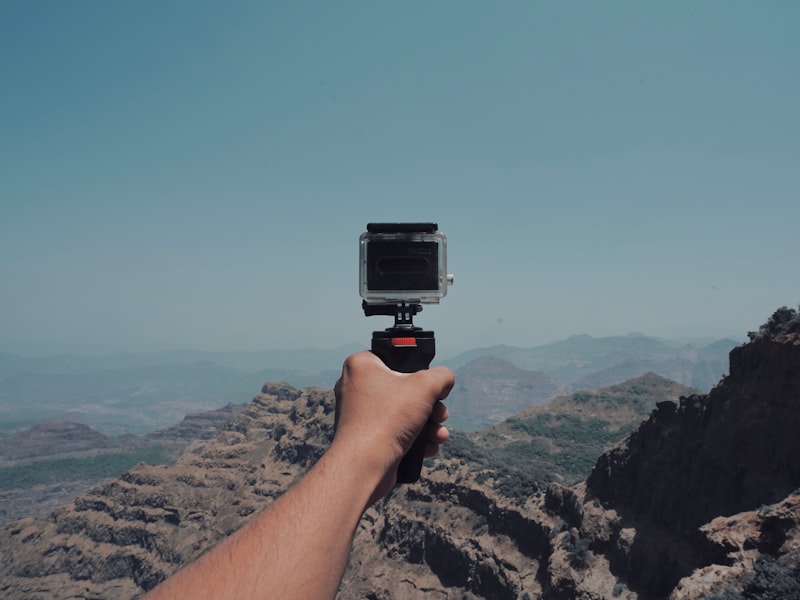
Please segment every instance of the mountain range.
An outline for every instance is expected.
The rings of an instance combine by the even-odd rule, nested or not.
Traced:
[[[419,483],[399,487],[364,514],[338,598],[468,598],[565,600],[579,598],[759,600],[800,597],[800,436],[800,334],[758,338],[730,351],[730,373],[704,395],[652,373],[606,388],[560,396],[546,405],[530,407],[493,427],[472,433],[456,432],[439,456],[427,463]],[[234,530],[290,486],[325,450],[332,434],[333,400],[330,390],[269,384],[213,440],[188,447],[173,466],[139,466],[90,490],[46,517],[21,519],[0,529],[0,593],[7,598],[134,598]]]
[[[218,408],[247,398],[266,381],[285,381],[296,387],[333,387],[345,356],[361,347],[355,344],[328,350],[300,350],[224,353],[186,351],[145,354],[121,354],[98,357],[59,355],[47,357],[23,357],[0,353],[0,437],[46,420],[65,420],[84,423],[108,435],[133,434],[143,435],[179,422],[184,415]],[[563,341],[530,349],[504,346],[481,348],[439,362],[457,370],[459,384],[451,396],[455,426],[468,431],[494,424],[528,406],[540,405],[559,394],[607,386],[651,372],[706,392],[727,370],[727,352],[738,343],[729,339],[695,345],[670,342],[637,334],[600,338],[573,336]]]

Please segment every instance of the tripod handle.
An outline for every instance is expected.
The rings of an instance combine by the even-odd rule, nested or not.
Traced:
[[[388,329],[389,330],[373,332],[372,341],[372,351],[392,370],[404,373],[412,373],[429,368],[431,362],[435,355],[435,341],[433,332],[417,330],[408,331]],[[397,483],[413,483],[419,479],[427,440],[427,424],[402,460],[398,468]]]

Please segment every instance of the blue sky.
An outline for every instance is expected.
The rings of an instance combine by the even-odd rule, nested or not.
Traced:
[[[388,319],[362,317],[357,287],[357,238],[369,221],[436,221],[449,237],[449,266],[456,283],[440,306],[426,308],[416,323],[436,330],[440,356],[497,342],[531,347],[575,334],[612,335],[636,331],[664,337],[743,336],[779,306],[800,302],[797,229],[800,222],[800,38],[796,35],[800,4],[793,2],[277,2],[58,2],[5,0],[0,11],[0,350],[47,344],[81,351],[181,347],[221,350],[368,344],[370,331],[388,326]]]

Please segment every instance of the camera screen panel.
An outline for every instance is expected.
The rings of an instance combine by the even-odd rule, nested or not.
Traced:
[[[417,241],[395,240],[386,241],[372,240],[366,246],[367,289],[371,291],[438,291],[440,286],[438,257],[439,259],[439,243],[431,241]]]

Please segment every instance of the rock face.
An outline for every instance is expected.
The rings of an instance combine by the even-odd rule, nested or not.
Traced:
[[[399,487],[365,514],[356,534],[350,563],[340,590],[339,599],[442,598],[543,599],[755,599],[800,597],[800,459],[797,431],[800,402],[800,346],[761,339],[731,352],[731,373],[707,396],[687,396],[677,403],[664,401],[631,436],[599,458],[587,481],[573,486],[527,482],[527,494],[508,496],[482,457],[448,452],[426,464],[420,483]],[[331,391],[270,385],[212,441],[192,446],[172,468],[139,466],[117,480],[101,485],[45,518],[19,520],[0,529],[0,595],[4,598],[134,598],[229,534],[289,487],[324,451],[332,434],[333,400]]]
[[[644,523],[655,534],[649,548],[633,547],[626,560],[647,561],[654,545],[660,545],[659,566],[632,570],[630,579],[652,594],[667,594],[680,578],[709,563],[709,559],[725,560],[727,546],[721,546],[699,530],[717,517],[757,510],[762,505],[782,504],[800,485],[800,355],[800,345],[760,340],[732,350],[730,357],[730,374],[707,395],[682,398],[679,404],[662,403],[645,423],[620,446],[601,456],[586,482],[587,491],[605,506],[615,510],[621,522],[626,520]],[[793,529],[791,522],[781,521],[783,529]],[[752,542],[753,547],[766,547],[762,543]]]
[[[587,481],[588,486],[604,503],[645,516],[681,534],[688,534],[717,515],[728,515],[781,500],[800,485],[800,346],[766,341],[735,348],[731,353],[731,374],[707,395],[683,398],[677,407],[671,403],[662,403],[647,421],[621,446],[601,457]],[[641,481],[651,482],[642,490]]]

